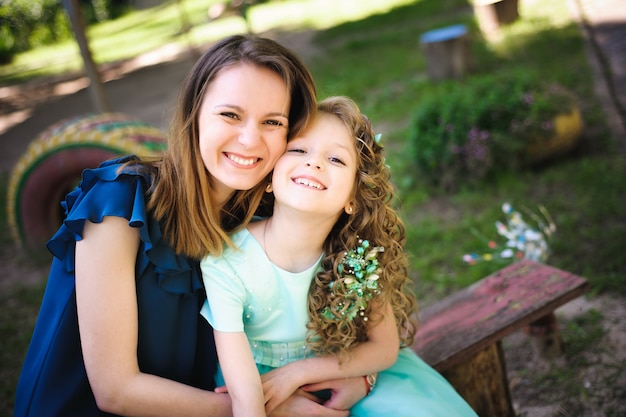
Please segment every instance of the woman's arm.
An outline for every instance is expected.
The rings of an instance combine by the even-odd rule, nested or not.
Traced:
[[[268,413],[302,385],[343,378],[360,376],[381,371],[393,365],[397,359],[400,341],[394,316],[390,305],[387,303],[380,307],[382,315],[382,321],[368,330],[368,340],[358,345],[341,363],[337,357],[331,355],[304,359],[299,361],[293,362],[264,374],[262,378],[266,404],[266,409]]]
[[[265,417],[265,403],[260,376],[252,355],[248,340],[244,332],[226,332],[214,331],[216,347],[221,369],[232,401],[233,415],[237,417],[251,417],[260,416]]]
[[[195,416],[232,417],[230,395],[203,390],[153,375],[140,373],[137,356],[137,333],[138,325],[135,280],[135,264],[139,241],[139,231],[129,226],[127,219],[115,217],[105,217],[100,225],[86,221],[83,232],[83,239],[76,243],[76,297],[82,349],[88,377],[99,408],[109,413],[126,416]],[[347,413],[334,410],[318,404],[312,397],[299,393],[293,395],[273,411],[272,417],[292,416],[313,417],[347,417]],[[366,395],[356,383],[345,383],[339,391],[349,393],[354,397]]]
[[[135,279],[135,268],[136,256],[139,245],[139,231],[128,225],[128,220],[117,217],[105,217],[100,224],[85,222],[83,239],[76,242],[76,297],[82,350],[88,377],[99,408],[110,413],[127,416],[231,416],[230,396],[223,394],[218,394],[189,386],[174,381],[140,372],[137,359],[138,319]]]

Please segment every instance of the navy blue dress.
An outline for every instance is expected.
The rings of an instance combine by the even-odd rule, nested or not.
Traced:
[[[104,216],[116,216],[128,219],[130,226],[138,228],[141,240],[136,263],[136,279],[138,306],[138,353],[139,367],[143,372],[160,376],[204,389],[212,389],[217,362],[211,328],[199,312],[206,298],[198,262],[175,254],[169,245],[163,241],[158,222],[149,215],[146,209],[146,191],[150,184],[150,177],[127,169],[118,173],[121,164],[133,157],[126,157],[103,163],[99,168],[85,170],[81,183],[65,199],[66,218],[59,230],[48,243],[48,248],[54,256],[43,300],[36,325],[18,384],[14,413],[16,417],[29,416],[37,417],[76,416],[86,417],[111,415],[98,410],[88,382],[80,347],[75,298],[75,242],[81,239],[85,219],[98,224]]]

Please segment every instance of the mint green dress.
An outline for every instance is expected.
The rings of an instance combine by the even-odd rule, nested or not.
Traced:
[[[302,272],[290,273],[271,263],[261,246],[246,228],[232,235],[233,244],[240,250],[226,249],[221,257],[205,257],[200,264],[208,298],[200,312],[215,330],[226,332],[245,332],[260,373],[266,372],[274,368],[313,355],[304,342],[306,334],[308,290],[313,276],[319,269],[319,262]],[[390,368],[379,373],[377,385],[371,393],[352,408],[350,416],[361,417],[393,416],[398,417],[477,417],[477,415],[444,378],[422,360],[410,348],[402,348],[395,364]],[[218,370],[215,381],[218,386],[225,382]]]

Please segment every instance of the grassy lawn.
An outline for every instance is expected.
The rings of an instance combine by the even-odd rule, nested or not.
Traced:
[[[417,292],[423,306],[500,268],[504,264],[487,262],[469,266],[460,259],[464,253],[483,250],[485,244],[476,234],[496,238],[494,221],[504,219],[499,206],[508,201],[517,208],[535,211],[539,205],[546,206],[558,229],[551,242],[552,253],[548,263],[588,278],[595,293],[611,293],[626,297],[626,262],[623,253],[626,243],[626,213],[624,207],[626,167],[607,128],[600,104],[593,93],[593,78],[586,59],[580,30],[570,18],[566,0],[547,2],[520,0],[520,21],[504,29],[500,40],[487,41],[480,32],[467,0],[390,0],[383,2],[372,0],[283,0],[252,7],[249,21],[254,31],[312,29],[317,31],[314,41],[321,53],[309,61],[322,97],[338,94],[353,96],[372,120],[376,131],[381,132],[399,192],[399,206],[406,221],[409,253]],[[534,168],[502,175],[479,184],[461,185],[453,194],[431,187],[419,177],[407,148],[411,116],[420,104],[420,99],[438,87],[426,77],[425,62],[419,46],[419,35],[431,29],[457,23],[464,23],[469,29],[475,68],[462,83],[475,76],[522,68],[538,78],[556,81],[574,91],[579,98],[585,126],[580,146],[571,154]],[[185,0],[185,11],[194,27],[187,35],[181,34],[180,11],[173,2],[92,27],[89,32],[97,61],[103,63],[127,58],[171,42],[203,43],[246,28],[241,18],[231,17],[208,23],[206,19],[207,0]],[[42,289],[26,287],[2,295],[3,319],[0,323],[2,386],[0,415],[11,409],[14,386]],[[0,85],[80,68],[80,57],[74,42],[21,54],[12,66],[0,68]],[[3,221],[0,239],[5,244],[9,239]],[[6,178],[2,178],[2,201],[6,194]]]
[[[131,58],[168,44],[174,44],[185,47],[189,45],[202,45],[227,35],[246,31],[246,21],[231,12],[222,18],[211,21],[208,16],[208,7],[222,0],[185,0],[181,1],[163,1],[162,5],[134,12],[117,19],[89,26],[86,33],[94,59],[99,65]],[[376,13],[383,13],[397,7],[414,2],[414,0],[344,0],[340,3],[329,0],[278,0],[249,8],[249,19],[251,30],[261,33],[268,30],[323,29],[350,21],[362,19]],[[35,49],[17,55],[12,65],[0,66],[0,85],[12,84],[44,76],[51,76],[66,72],[74,72],[82,70],[82,61],[78,45],[73,38],[64,42]]]
[[[502,39],[489,42],[482,37],[467,2],[457,0],[433,1],[426,0],[396,8],[391,12],[359,21],[346,23],[318,33],[317,43],[325,48],[323,57],[313,60],[312,68],[323,96],[331,94],[346,94],[354,97],[377,126],[390,153],[388,160],[393,170],[409,235],[408,249],[413,259],[413,269],[420,294],[427,293],[436,297],[470,283],[499,268],[503,265],[489,262],[467,267],[460,258],[464,253],[484,248],[484,242],[472,234],[473,229],[490,238],[496,238],[494,220],[504,220],[499,206],[506,200],[519,209],[535,211],[538,205],[545,206],[554,219],[558,229],[552,240],[551,264],[588,277],[596,292],[609,291],[624,294],[623,277],[626,271],[626,263],[620,253],[626,242],[626,214],[623,207],[623,197],[626,193],[623,157],[612,152],[614,144],[607,129],[599,103],[593,94],[592,76],[585,58],[583,41],[578,28],[570,19],[565,1],[550,2],[550,6],[529,1],[519,3],[522,19],[505,30]],[[471,34],[475,69],[465,80],[475,76],[521,68],[542,78],[558,81],[580,96],[585,128],[578,152],[536,168],[513,174],[506,174],[481,184],[461,187],[453,195],[434,189],[418,179],[410,154],[406,152],[410,116],[420,104],[420,99],[437,87],[425,76],[425,61],[419,50],[419,35],[428,30],[457,22],[466,24]]]

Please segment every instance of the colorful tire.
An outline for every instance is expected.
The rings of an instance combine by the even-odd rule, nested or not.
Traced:
[[[64,196],[76,186],[84,169],[98,166],[102,161],[119,155],[132,154],[140,156],[154,156],[164,149],[166,145],[164,133],[159,129],[146,123],[123,114],[113,113],[105,113],[94,115],[82,116],[61,121],[42,132],[29,146],[25,153],[18,161],[11,174],[8,188],[7,209],[8,221],[12,236],[18,245],[24,249],[39,250],[61,224],[63,214],[60,203]]]

